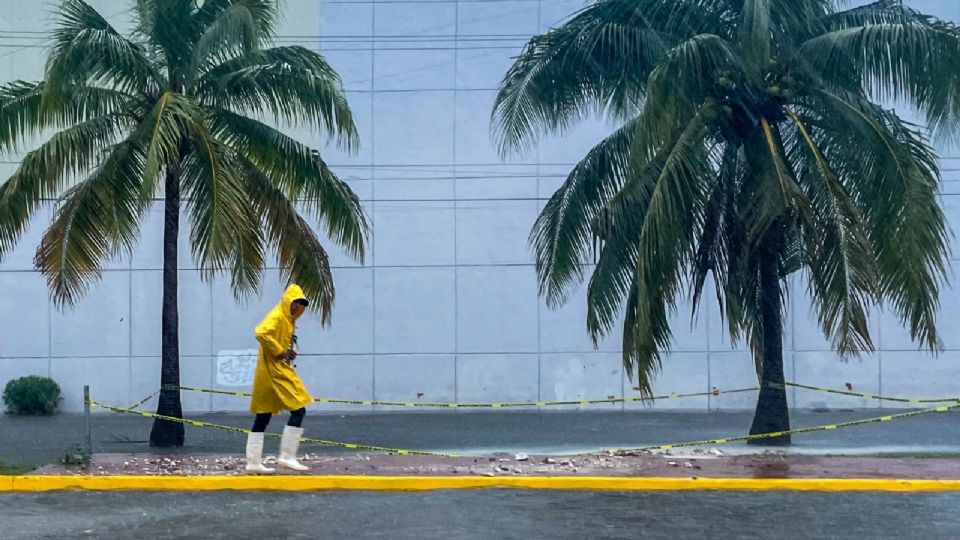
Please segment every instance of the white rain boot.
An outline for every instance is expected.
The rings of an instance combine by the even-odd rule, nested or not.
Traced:
[[[284,428],[281,441],[279,455],[277,461],[278,466],[285,467],[297,471],[306,471],[311,469],[297,461],[297,453],[303,431],[304,429],[287,425]]]
[[[271,474],[276,472],[276,469],[265,467],[262,462],[262,456],[264,441],[264,432],[249,432],[246,447],[246,464],[245,469],[247,474]]]

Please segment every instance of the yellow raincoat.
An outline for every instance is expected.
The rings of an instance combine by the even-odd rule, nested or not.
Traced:
[[[255,335],[260,345],[257,364],[254,378],[250,410],[254,414],[270,413],[277,414],[282,410],[299,410],[314,401],[291,365],[278,356],[292,347],[292,338],[295,332],[295,321],[290,311],[292,303],[297,300],[306,298],[301,288],[294,284],[287,288],[279,304],[271,310],[255,329]]]

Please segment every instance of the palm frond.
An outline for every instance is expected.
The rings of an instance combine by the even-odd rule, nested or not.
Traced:
[[[644,82],[658,62],[681,38],[651,24],[651,20],[638,14],[640,6],[626,2],[606,2],[594,5],[560,28],[532,39],[503,78],[492,115],[492,135],[503,154],[519,151],[536,140],[542,133],[562,133],[587,115],[609,108],[616,117],[624,118],[640,109],[644,93]]]
[[[541,294],[546,296],[547,304],[556,308],[564,303],[571,288],[583,280],[583,267],[595,234],[594,223],[600,211],[624,184],[627,174],[631,142],[639,123],[635,120],[622,127],[595,147],[573,169],[564,183],[545,205],[533,227],[530,238],[535,254]]]
[[[138,44],[123,37],[92,7],[82,0],[64,0],[58,13],[57,27],[53,34],[54,44],[47,61],[45,77],[46,103],[55,103],[74,85],[94,85],[115,89],[137,96],[154,92],[164,85],[164,77],[149,60],[145,50]]]
[[[194,16],[197,24],[202,32],[193,50],[193,73],[201,73],[214,66],[236,56],[240,56],[262,47],[272,38],[277,11],[276,1],[260,0],[214,0],[203,4]]]
[[[183,152],[183,143],[187,140],[193,124],[201,114],[195,103],[181,94],[167,90],[157,101],[153,108],[133,132],[132,137],[145,148],[146,160],[142,185],[142,197],[147,198],[154,196],[160,184],[158,180],[167,168],[173,166],[181,160]]]
[[[684,130],[638,173],[610,203],[610,211],[604,216],[606,228],[603,249],[588,289],[588,327],[594,340],[608,332],[616,317],[626,282],[638,289],[635,310],[629,315],[630,327],[624,327],[624,334],[632,333],[632,349],[623,351],[625,369],[631,374],[635,366],[644,370],[638,377],[642,394],[649,396],[649,377],[659,364],[660,352],[669,348],[671,336],[668,320],[670,311],[674,310],[684,267],[693,255],[696,231],[700,228],[707,183],[711,174],[707,151],[707,121],[715,112],[715,104],[706,104],[689,121]],[[636,253],[635,261],[629,258],[634,249]],[[624,279],[632,270],[633,280]],[[638,235],[631,238],[630,231]]]
[[[924,24],[928,22],[928,18],[915,10],[905,5],[902,0],[878,0],[873,2],[839,11],[835,11],[819,19],[817,28],[819,34],[830,32],[843,29],[854,28],[880,24]]]
[[[35,265],[46,277],[54,303],[60,307],[74,305],[100,276],[103,262],[123,249],[131,250],[137,238],[139,220],[146,208],[146,202],[139,197],[139,181],[143,163],[143,155],[134,143],[125,141],[112,149],[107,157],[86,179],[66,193],[53,222],[44,235],[35,258]]]
[[[693,314],[698,311],[707,277],[712,274],[717,283],[724,283],[730,262],[729,256],[730,246],[739,229],[736,211],[737,187],[745,168],[742,147],[729,143],[722,146],[715,174],[717,179],[713,183],[704,207],[704,222],[697,245],[697,251],[691,264],[690,279],[690,295]],[[722,310],[724,302],[723,287],[716,286],[717,300]]]
[[[232,9],[241,8],[247,11],[255,22],[256,33],[255,40],[259,43],[264,43],[275,35],[276,26],[280,17],[280,3],[275,0],[205,0],[196,12],[194,16],[196,26],[203,32],[207,31],[218,23],[218,19]]]
[[[638,172],[629,174],[627,182],[622,189],[597,212],[592,224],[592,232],[596,241],[600,242],[599,257],[588,286],[588,312],[587,327],[595,343],[608,334],[619,317],[623,297],[635,283],[640,240],[651,199],[658,183],[662,180],[676,144],[674,139],[642,167],[631,162],[631,169]]]
[[[853,192],[859,193],[858,207],[868,226],[869,239],[876,250],[881,294],[901,318],[914,339],[936,351],[941,345],[935,322],[941,284],[946,282],[947,235],[944,215],[938,201],[939,172],[935,153],[920,133],[907,127],[896,115],[856,96],[842,95],[823,90],[815,94],[822,116],[816,120],[825,126],[819,136],[824,153]]]
[[[207,277],[231,267],[234,292],[240,295],[257,291],[264,258],[263,241],[257,216],[246,192],[239,163],[233,151],[209,132],[202,118],[192,116],[190,126],[189,149],[182,163],[181,180],[187,198],[191,221],[191,244],[194,255]]]
[[[822,29],[826,19],[836,12],[838,3],[834,0],[804,0],[793,2],[786,2],[774,0],[765,0],[768,6],[757,6],[769,10],[770,48],[772,59],[779,62],[783,57],[788,56],[799,36],[810,35]]]
[[[42,82],[14,81],[0,86],[0,152],[19,152],[23,143],[51,128],[65,128],[106,115],[129,114],[131,121],[135,119],[138,104],[126,94],[115,90],[88,86],[78,86],[61,93],[60,99],[52,103],[45,103],[44,96],[46,84]]]
[[[271,246],[275,248],[282,274],[291,281],[301,286],[311,303],[319,311],[323,325],[330,323],[335,296],[335,289],[327,253],[305,219],[299,215],[294,205],[266,174],[262,172],[255,163],[240,157],[247,189],[258,213],[263,219]]]
[[[846,27],[817,36],[803,43],[796,54],[804,60],[808,70],[827,86],[833,81],[844,80],[852,73],[857,75],[861,85],[873,99],[906,103],[923,113],[936,138],[951,143],[960,142],[960,80],[956,75],[960,70],[960,31],[952,24],[924,17],[904,15],[902,22],[875,23],[857,27]],[[841,86],[833,90],[852,90],[847,87]]]
[[[732,345],[736,346],[742,342],[746,343],[750,350],[759,377],[761,369],[763,325],[761,304],[764,291],[760,281],[760,261],[755,248],[748,248],[743,231],[737,231],[742,234],[731,234],[731,241],[728,245],[728,264],[726,273],[717,281],[718,295],[722,297],[723,314]],[[774,221],[769,229],[776,230],[780,224]]]
[[[729,71],[733,77],[743,80],[751,80],[754,76],[733,44],[717,35],[699,34],[672,48],[652,72],[647,83],[647,93],[643,111],[644,131],[652,135],[644,139],[650,143],[634,150],[634,156],[649,156],[661,145],[669,141],[676,131],[684,128],[688,119],[696,115],[703,104],[712,98],[715,76],[718,71]]]
[[[766,118],[761,118],[759,128],[752,131],[744,141],[745,154],[749,170],[741,190],[740,214],[743,226],[745,249],[752,251],[758,247],[769,231],[781,218],[793,212],[802,218],[806,224],[811,224],[810,202],[798,184],[793,169],[786,163],[787,155],[779,130],[774,130]]]
[[[503,155],[523,151],[545,133],[562,134],[591,114],[605,112],[621,123],[632,117],[641,109],[649,76],[669,51],[685,41],[703,33],[728,37],[734,12],[724,1],[674,0],[608,0],[588,6],[561,27],[531,40],[503,78],[492,115],[491,134]]]
[[[867,322],[868,309],[879,297],[879,283],[873,246],[870,242],[859,210],[851,194],[833,170],[817,143],[814,134],[796,113],[790,112],[789,116],[799,135],[793,160],[801,177],[800,183],[806,190],[815,217],[813,226],[807,231],[805,251],[809,273],[809,290],[824,334],[831,337],[835,349],[841,354],[856,354],[874,349]]]
[[[771,8],[775,0],[744,0],[742,10],[742,22],[739,27],[740,32],[739,39],[740,45],[755,65],[764,65],[771,56]]]
[[[44,198],[57,198],[72,176],[83,175],[96,161],[100,152],[116,140],[127,119],[118,115],[105,115],[88,120],[53,135],[50,140],[24,156],[18,168],[10,178],[0,186],[0,258],[13,247],[25,229],[32,215]]]
[[[197,9],[197,0],[136,0],[134,7],[136,18],[136,29],[133,35],[151,46],[149,53],[155,60],[155,64],[162,65],[175,90],[179,91],[188,78],[193,58],[192,49],[202,30],[193,16]]]
[[[350,150],[358,148],[358,137],[352,114],[347,102],[340,77],[319,54],[300,46],[287,46],[255,51],[224,62],[204,73],[197,82],[194,91],[201,104],[240,113],[251,112],[260,115],[269,114],[289,125],[318,125],[343,148]]]
[[[359,198],[324,162],[317,151],[303,145],[273,128],[255,120],[223,110],[211,110],[212,129],[216,136],[255,165],[290,200],[303,199],[309,210],[320,218],[328,236],[360,262],[364,257],[369,230],[368,222]]]

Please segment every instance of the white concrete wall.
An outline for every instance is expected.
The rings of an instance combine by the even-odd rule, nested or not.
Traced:
[[[573,399],[633,395],[620,362],[618,335],[594,348],[586,335],[584,295],[575,296],[563,310],[551,311],[538,299],[527,235],[538,211],[576,160],[612,128],[591,122],[566,138],[546,140],[530,155],[502,164],[488,137],[488,122],[498,80],[529,35],[546,29],[583,4],[581,0],[287,1],[288,17],[279,32],[283,43],[300,42],[322,51],[343,76],[364,144],[355,157],[325,149],[326,160],[358,191],[376,227],[367,265],[360,267],[337,252],[334,256],[338,301],[332,328],[323,331],[315,319],[302,323],[300,372],[315,396],[399,400],[477,401]],[[32,270],[32,255],[51,212],[41,211],[15,252],[0,265],[0,386],[13,377],[33,373],[52,376],[64,387],[66,410],[79,411],[82,384],[91,384],[96,399],[126,405],[152,392],[158,385],[160,360],[161,208],[154,207],[143,226],[141,243],[131,257],[110,263],[101,282],[75,310],[62,313],[50,306],[43,279]],[[862,359],[841,362],[817,330],[798,278],[793,287],[786,341],[787,377],[801,382],[891,394],[936,395],[960,393],[960,339],[957,332],[958,291],[945,290],[940,323],[948,351],[936,358],[917,351],[894,318],[879,312],[871,319],[881,351]],[[203,283],[194,269],[184,232],[180,263],[181,344],[183,384],[217,387],[217,356],[223,351],[253,349],[252,327],[280,296],[277,269],[267,270],[262,296],[238,307],[225,282]],[[657,393],[706,391],[756,385],[752,362],[742,349],[731,350],[715,306],[700,313],[692,330],[688,308],[676,316],[676,344],[654,386]],[[36,78],[41,74],[49,5],[0,0],[0,79]],[[955,229],[960,220],[960,157],[944,157],[944,207]],[[753,408],[754,394],[666,401],[656,407],[700,409]],[[877,402],[791,391],[793,406],[877,407]],[[185,393],[186,410],[246,410],[245,399]],[[960,3],[929,0],[913,4],[941,16],[960,21]],[[122,23],[119,0],[99,0],[101,12]],[[0,173],[6,176],[17,166],[15,156],[1,158]],[[319,147],[323,141],[306,131],[292,134]]]

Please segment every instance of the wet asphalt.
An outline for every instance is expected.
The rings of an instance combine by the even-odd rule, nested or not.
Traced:
[[[461,452],[486,456],[495,452],[560,453],[568,454],[610,448],[625,448],[738,435],[748,432],[752,412],[582,411],[522,412],[422,412],[410,413],[310,414],[305,418],[305,434],[309,437],[419,450]],[[789,452],[825,454],[937,454],[960,455],[960,412],[929,414],[891,422],[876,423],[834,431],[795,435]],[[83,443],[83,415],[61,414],[51,417],[20,417],[0,414],[0,460],[8,463],[38,465],[57,462],[72,445]],[[154,452],[147,443],[152,420],[138,416],[100,413],[92,416],[93,452]],[[242,453],[245,442],[244,435],[233,432],[187,426],[185,448],[170,450],[171,453]],[[878,416],[889,413],[874,409],[860,411],[792,412],[793,427],[813,426]],[[204,414],[193,418],[220,424],[250,428],[251,416],[232,414]],[[723,446],[728,454],[757,449],[741,443]],[[337,453],[342,449],[305,445],[307,451]],[[281,431],[285,418],[273,420],[268,431]]]
[[[48,538],[252,538],[516,539],[653,538],[847,538],[954,538],[960,535],[960,493],[932,494],[749,492],[680,492],[646,493],[478,490],[416,493],[330,492],[308,493],[223,492],[207,493],[166,493],[64,492],[29,494],[0,494],[0,538],[6,540]],[[320,438],[435,451],[567,453],[613,447],[628,447],[742,434],[750,427],[750,412],[566,411],[561,412],[310,414],[305,424],[307,435]],[[789,452],[828,454],[960,454],[960,413],[942,413],[821,433],[797,435]],[[38,465],[57,461],[69,446],[83,442],[83,416],[63,414],[48,418],[0,417],[0,461]],[[135,416],[97,414],[92,417],[92,439],[95,452],[155,451],[146,444],[151,420]],[[242,452],[243,434],[187,426],[187,447],[172,452]],[[792,412],[793,427],[820,425],[884,414],[874,411]],[[248,415],[209,414],[196,417],[211,422],[248,428]],[[722,446],[729,453],[749,450],[744,444]],[[309,447],[309,452],[344,452],[335,448]],[[282,430],[283,419],[274,419],[270,431]]]
[[[127,538],[208,539],[340,538],[407,539],[666,539],[709,538],[805,539],[809,538],[932,539],[956,538],[960,530],[960,494],[802,493],[790,492],[680,492],[646,493],[480,490],[415,493],[330,492],[322,493],[63,493],[0,495],[0,537],[10,540]]]

